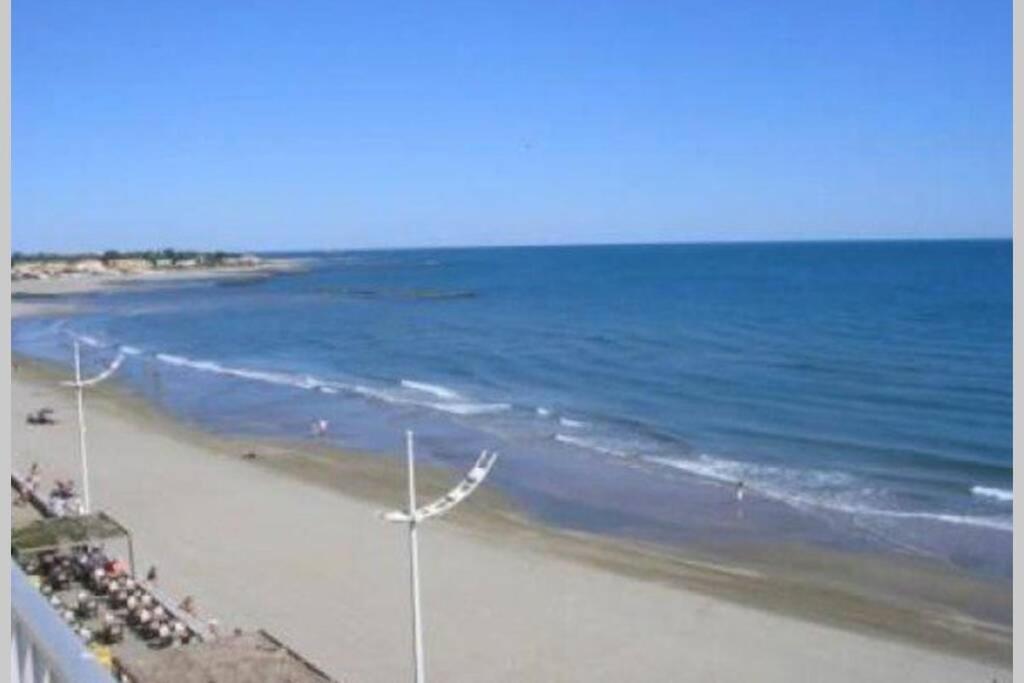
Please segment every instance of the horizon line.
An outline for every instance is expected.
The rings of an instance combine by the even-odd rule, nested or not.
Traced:
[[[48,254],[66,256],[97,254],[112,250],[127,252],[160,251],[167,249],[207,253],[219,251],[258,254],[277,254],[319,252],[359,252],[382,251],[443,250],[541,248],[669,246],[721,246],[806,244],[875,243],[952,242],[1013,241],[1013,234],[1004,237],[994,236],[935,236],[913,237],[866,237],[802,238],[715,240],[629,241],[483,244],[426,245],[377,246],[367,247],[293,247],[264,249],[256,248],[171,246],[124,248],[101,248],[73,251],[12,248],[11,254],[19,253],[28,256],[35,254]]]

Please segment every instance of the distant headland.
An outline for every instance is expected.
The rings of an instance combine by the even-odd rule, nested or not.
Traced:
[[[12,257],[12,280],[43,280],[66,277],[97,276],[128,276],[187,271],[229,271],[248,270],[257,271],[280,268],[286,263],[277,259],[267,259],[250,254],[219,251],[208,252],[161,249],[161,250],[127,251],[108,250],[101,253],[97,252],[72,254],[13,252]]]

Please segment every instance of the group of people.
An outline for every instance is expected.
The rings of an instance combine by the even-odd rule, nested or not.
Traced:
[[[73,480],[69,479],[67,480],[57,480],[49,495],[48,502],[51,508],[58,517],[70,515],[79,515],[84,513],[84,508],[80,499],[76,493]]]
[[[71,479],[64,480],[58,479],[48,494],[47,503],[57,516],[75,515],[84,514],[84,506],[75,489],[75,482]],[[28,502],[33,496],[37,496],[42,483],[41,468],[37,462],[33,462],[18,491],[18,495],[14,501],[16,505],[22,505]]]

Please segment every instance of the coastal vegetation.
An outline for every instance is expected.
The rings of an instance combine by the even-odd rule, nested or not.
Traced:
[[[138,274],[152,271],[219,268],[240,268],[255,267],[264,263],[263,259],[256,256],[223,251],[208,252],[166,248],[160,249],[127,251],[107,250],[102,252],[64,253],[42,252],[32,253],[12,252],[12,279],[44,279],[69,275],[115,275]]]
[[[57,261],[74,262],[97,259],[105,263],[111,263],[122,260],[143,260],[155,265],[160,262],[178,263],[185,261],[195,261],[208,265],[217,265],[229,260],[241,257],[241,253],[221,251],[205,252],[190,250],[179,250],[171,248],[158,249],[122,251],[112,249],[101,252],[64,253],[46,252],[27,253],[16,251],[12,253],[12,265],[29,262],[53,262]]]

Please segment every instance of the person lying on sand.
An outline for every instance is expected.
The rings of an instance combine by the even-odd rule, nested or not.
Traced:
[[[242,459],[247,460],[255,460],[258,456],[255,451],[248,451],[242,454]]]
[[[30,413],[26,419],[26,423],[34,425],[52,425],[57,423],[52,417],[54,410],[48,407],[44,407],[34,413]]]

